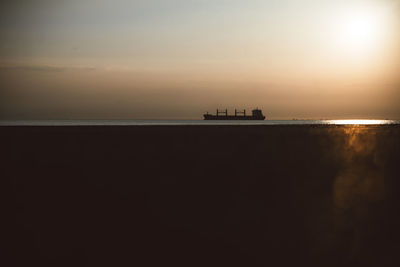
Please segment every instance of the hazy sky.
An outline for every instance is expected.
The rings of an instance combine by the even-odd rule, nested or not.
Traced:
[[[205,111],[213,112],[217,108],[238,109],[260,107],[270,119],[313,118],[383,118],[400,119],[400,0],[297,0],[255,0],[251,1],[233,0],[75,0],[61,1],[39,0],[31,1],[2,1],[0,11],[0,119],[96,118],[169,119],[200,119]]]

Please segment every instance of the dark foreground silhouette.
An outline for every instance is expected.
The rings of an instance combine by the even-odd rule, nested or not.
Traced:
[[[176,266],[399,266],[400,236],[400,175],[399,171],[400,147],[400,126],[370,126],[366,127],[336,126],[208,126],[80,127],[0,127],[2,178],[7,194],[5,199],[7,216],[3,216],[6,225],[2,230],[8,233],[4,239],[3,259],[18,266]]]

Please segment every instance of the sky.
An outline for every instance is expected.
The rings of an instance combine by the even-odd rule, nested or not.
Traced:
[[[250,110],[258,106],[269,119],[354,119],[359,118],[382,119],[400,119],[400,0],[302,0],[254,0],[250,1],[230,0],[78,0],[60,1],[38,0],[32,1],[8,0],[1,3],[0,18],[0,120],[19,119],[202,119],[203,113],[227,108],[232,113],[235,108]]]

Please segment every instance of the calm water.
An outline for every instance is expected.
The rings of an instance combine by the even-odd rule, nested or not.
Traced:
[[[167,126],[180,125],[332,125],[344,125],[348,124],[365,125],[399,124],[400,124],[400,120],[369,120],[364,119],[360,120],[275,120],[253,121],[215,121],[193,120],[6,120],[0,121],[0,126],[152,126],[163,125]]]

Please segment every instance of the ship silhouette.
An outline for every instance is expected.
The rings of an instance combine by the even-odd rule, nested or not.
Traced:
[[[228,111],[226,108],[225,111],[221,111],[217,109],[216,114],[216,115],[211,114],[207,113],[202,116],[204,116],[204,120],[264,120],[266,117],[263,115],[261,110],[257,108],[252,110],[252,115],[246,115],[246,110],[244,109],[243,111],[239,111],[235,109],[235,115],[228,115]]]

